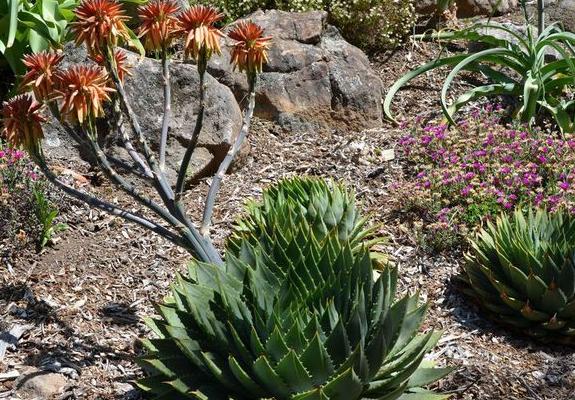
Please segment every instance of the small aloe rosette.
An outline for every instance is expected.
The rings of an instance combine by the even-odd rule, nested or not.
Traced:
[[[448,373],[450,368],[436,368],[423,358],[439,339],[439,332],[418,334],[427,306],[419,303],[417,293],[396,300],[397,269],[389,267],[383,270],[377,280],[373,278],[373,261],[368,247],[362,239],[368,231],[353,202],[345,202],[353,196],[339,185],[306,178],[295,178],[283,182],[266,192],[262,205],[251,204],[246,218],[238,223],[236,232],[230,242],[224,266],[193,262],[186,277],[178,277],[171,297],[157,308],[160,317],[146,321],[157,337],[143,342],[148,352],[139,362],[153,373],[140,381],[138,386],[158,399],[190,399],[365,400],[369,399],[436,400],[448,398],[421,388]]]
[[[512,215],[503,214],[480,231],[475,238],[470,241],[471,249],[466,256],[463,278],[468,286],[467,290],[496,320],[533,336],[556,341],[572,341],[575,337],[575,219],[570,213],[559,211],[551,212],[541,209],[524,211],[518,208]]]

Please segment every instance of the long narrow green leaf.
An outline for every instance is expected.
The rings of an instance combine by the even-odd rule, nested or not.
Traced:
[[[14,43],[16,36],[18,24],[18,13],[20,0],[8,0],[9,14],[8,35],[7,33],[6,47],[10,49]]]
[[[468,56],[455,65],[445,80],[441,93],[441,106],[445,116],[451,124],[455,124],[452,114],[450,114],[447,104],[447,92],[452,82],[459,72],[465,69],[469,65],[475,63],[485,57],[488,56],[498,55],[503,57],[506,56],[514,57],[513,53],[507,49],[503,48],[495,48],[481,51],[472,55]]]
[[[440,67],[457,65],[468,57],[468,55],[457,55],[454,56],[437,59],[418,68],[406,74],[396,81],[389,90],[384,100],[383,109],[386,116],[391,122],[397,123],[391,111],[391,105],[396,93],[409,82],[419,76],[429,71]]]

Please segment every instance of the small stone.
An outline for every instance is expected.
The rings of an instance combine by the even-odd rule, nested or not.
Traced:
[[[62,374],[54,373],[49,373],[39,370],[34,370],[22,376],[18,381],[16,387],[16,392],[22,399],[50,399],[54,396],[62,393],[67,384],[67,380]]]
[[[114,391],[119,394],[123,394],[128,393],[134,389],[133,386],[128,383],[120,382],[115,382],[113,383]]]
[[[536,379],[544,379],[546,374],[541,371],[533,371],[532,374]]]
[[[395,159],[395,153],[394,149],[385,149],[387,150],[383,150],[381,154],[382,161],[387,162],[387,161],[391,161]]]

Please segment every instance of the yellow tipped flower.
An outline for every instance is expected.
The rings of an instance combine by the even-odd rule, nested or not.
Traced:
[[[144,37],[145,41],[145,47],[150,50],[157,51],[169,48],[178,28],[178,21],[175,14],[179,11],[178,5],[172,0],[153,0],[148,3],[138,8],[138,15],[141,22],[141,26],[138,30],[139,37]]]
[[[195,5],[179,14],[178,18],[179,32],[185,36],[184,49],[184,57],[193,59],[197,61],[201,50],[205,51],[206,57],[208,60],[213,52],[221,55],[220,38],[224,36],[220,30],[213,25],[223,18],[224,15],[218,12],[215,8],[201,5]]]
[[[23,148],[31,154],[35,154],[41,141],[44,136],[41,124],[47,120],[41,113],[42,105],[38,102],[34,100],[30,94],[23,94],[15,97],[3,103],[2,114],[2,121],[4,126],[2,131],[2,135],[11,146],[17,148]]]
[[[24,75],[20,84],[20,89],[25,90],[32,90],[35,96],[38,101],[48,101],[52,93],[54,82],[53,76],[57,66],[63,60],[63,55],[48,51],[44,51],[36,54],[29,54],[24,56],[23,62],[27,69],[27,73]]]
[[[241,72],[245,71],[249,74],[262,73],[263,64],[268,61],[267,55],[267,51],[269,47],[270,37],[263,37],[264,30],[258,25],[250,21],[249,22],[241,21],[235,25],[233,29],[229,32],[228,36],[237,42],[233,48],[231,61],[235,69],[237,69]]]
[[[78,122],[82,124],[86,121],[102,116],[104,114],[103,105],[106,101],[110,101],[109,93],[116,91],[109,86],[109,82],[108,75],[102,67],[96,66],[75,65],[64,71],[59,71],[56,76],[58,84],[58,88],[55,92],[55,98],[61,100],[61,106],[60,111],[63,117],[67,118],[70,122]]]
[[[125,52],[121,50],[117,49],[114,52],[114,59],[120,81],[124,82],[126,76],[130,76],[132,75],[130,71],[130,66],[127,61],[127,56]],[[100,54],[91,57],[95,62],[101,66],[105,67],[104,56]]]
[[[85,43],[91,55],[104,54],[107,46],[117,44],[119,38],[126,40],[130,39],[128,28],[124,22],[130,19],[125,14],[120,4],[114,0],[82,0],[79,6],[75,9],[76,21],[71,24],[71,29],[75,37],[76,44]]]

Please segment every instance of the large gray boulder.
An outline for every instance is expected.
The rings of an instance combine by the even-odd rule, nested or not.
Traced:
[[[456,0],[457,10],[457,15],[461,17],[470,17],[484,15],[500,15],[508,13],[516,9],[519,4],[519,0]],[[417,0],[415,3],[416,12],[423,15],[434,14],[437,10],[437,6],[438,0]]]
[[[371,68],[368,58],[361,50],[346,42],[335,28],[327,25],[327,13],[319,11],[303,13],[294,13],[272,10],[264,12],[260,10],[247,18],[264,27],[266,35],[273,38],[269,54],[269,61],[259,78],[257,90],[257,103],[255,113],[259,117],[275,121],[288,130],[297,131],[331,128],[344,128],[355,130],[378,127],[382,125],[382,112],[381,101],[383,89],[381,80]],[[232,89],[238,100],[244,99],[247,93],[247,82],[244,74],[232,71],[230,64],[230,50],[232,43],[227,41],[227,46],[223,46],[223,55],[211,58],[208,71],[220,81]]]
[[[223,159],[241,127],[242,114],[238,104],[229,88],[221,84],[211,76],[206,75],[206,106],[202,132],[199,138],[198,148],[193,156],[191,172],[212,172]],[[163,93],[161,63],[151,58],[141,58],[136,54],[127,51],[132,76],[126,78],[126,91],[132,106],[146,137],[154,150],[158,151],[163,113]],[[174,62],[171,66],[172,111],[167,152],[167,160],[168,174],[173,176],[178,168],[194,128],[198,110],[198,85],[199,81],[196,66]],[[47,147],[53,156],[69,158],[72,152],[77,153],[77,149],[71,149],[71,140],[55,122],[47,133]],[[67,45],[65,49],[65,64],[91,63],[84,48]],[[122,160],[129,160],[120,147],[111,145],[110,153]],[[101,129],[107,136],[115,132],[106,132],[108,128],[106,124],[101,124]]]

